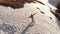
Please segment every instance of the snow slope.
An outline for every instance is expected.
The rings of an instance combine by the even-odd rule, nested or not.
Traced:
[[[4,7],[4,6],[0,6],[0,34],[60,34],[59,23],[60,23],[60,21],[50,12],[50,8],[49,7],[51,7],[52,9],[57,9],[55,7],[53,8],[53,6],[46,2],[44,2],[45,3],[45,5],[43,5],[37,2],[34,3],[30,3],[30,4],[29,3],[26,3],[24,4],[24,8],[19,8],[19,9],[13,9],[11,7]],[[35,14],[35,13],[38,13],[34,16],[35,22],[34,25],[31,25],[31,18],[27,18],[32,15],[31,14]],[[50,6],[48,7],[48,6]],[[52,7],[51,6],[52,6]]]

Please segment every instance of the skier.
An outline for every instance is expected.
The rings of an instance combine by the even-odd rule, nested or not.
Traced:
[[[33,14],[30,14],[32,15],[28,17],[31,18],[32,22],[30,23],[34,24],[35,23],[34,16],[36,14],[38,13]]]

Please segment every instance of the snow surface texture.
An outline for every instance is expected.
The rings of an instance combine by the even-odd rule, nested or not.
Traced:
[[[24,8],[20,8],[20,9],[13,9],[9,7],[0,6],[0,34],[60,34],[60,26],[59,25],[60,25],[60,21],[50,12],[50,8],[47,6],[47,4],[49,4],[50,5],[49,3],[46,3],[46,5],[43,5],[37,2],[34,3],[30,3],[30,4],[29,3],[25,3]],[[32,14],[38,13],[34,16],[35,22],[33,26],[31,25],[31,18],[28,18]],[[53,9],[53,7],[51,7]],[[52,6],[52,5],[51,5]],[[55,8],[54,8],[55,9]]]

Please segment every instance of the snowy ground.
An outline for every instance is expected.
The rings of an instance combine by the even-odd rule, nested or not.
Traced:
[[[49,3],[45,3],[47,4],[45,5],[39,4],[41,3],[35,2],[37,3],[33,3],[29,4],[27,2],[24,6],[24,8],[17,9],[13,9],[9,7],[0,6],[0,34],[60,34],[60,28],[59,30],[60,26],[59,25],[60,21],[58,21],[56,17],[50,12],[50,9],[47,5]],[[35,20],[35,23],[32,27],[31,22],[31,18],[27,18],[32,14],[36,14],[34,13],[38,13],[34,16]],[[53,7],[51,7],[52,8],[53,10]],[[50,4],[49,5],[50,7]],[[38,8],[39,8],[39,9],[38,10]],[[56,8],[54,8],[54,9],[55,9]],[[42,12],[41,13],[41,11],[42,11]],[[44,12],[44,13],[43,14],[43,12]]]

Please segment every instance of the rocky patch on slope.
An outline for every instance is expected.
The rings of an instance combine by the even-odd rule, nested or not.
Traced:
[[[34,1],[38,2],[44,5],[45,5],[45,4],[39,1],[35,0],[0,0],[0,5],[7,6],[9,6],[13,8],[23,8],[25,3],[36,3]]]

